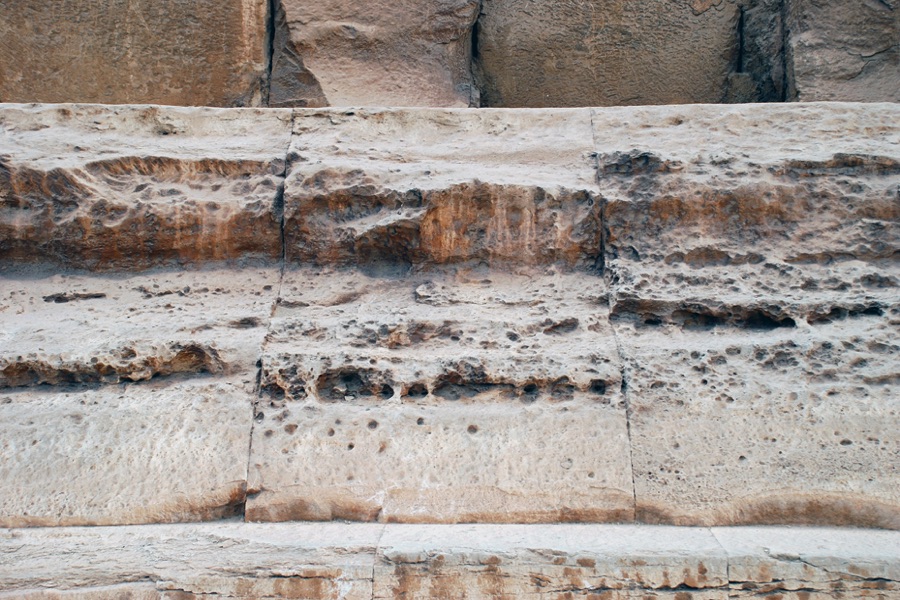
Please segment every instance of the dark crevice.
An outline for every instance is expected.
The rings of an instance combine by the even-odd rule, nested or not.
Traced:
[[[737,30],[737,52],[735,72],[738,73],[745,73],[745,30],[746,26],[745,21],[745,7],[741,6],[740,9]]]
[[[789,84],[790,80],[788,69],[789,63],[788,48],[790,33],[788,26],[788,17],[787,0],[781,0],[780,5],[780,23],[781,33],[780,56],[782,75],[780,102],[786,102],[790,100]]]
[[[480,45],[481,31],[481,23],[483,3],[479,0],[477,10],[477,15],[471,29],[469,73],[472,88],[470,92],[470,107],[475,108],[479,108],[488,106],[487,90],[485,84],[484,70],[481,67],[481,49]]]
[[[263,95],[263,106],[269,106],[274,58],[275,42],[275,24],[279,0],[268,0],[267,7],[266,40],[266,49],[267,53],[266,66],[266,80]]]

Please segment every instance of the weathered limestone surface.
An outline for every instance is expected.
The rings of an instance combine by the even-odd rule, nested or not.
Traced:
[[[484,102],[489,106],[524,106],[531,107],[665,104],[698,102],[716,103],[724,100],[729,72],[734,70],[738,54],[739,3],[733,0],[656,0],[641,2],[594,0],[579,2],[564,0],[548,5],[540,0],[484,0],[478,31],[478,64],[483,81]]]
[[[13,530],[0,531],[0,597],[5,600],[66,598],[91,600],[123,597],[172,600],[201,597],[244,598],[275,597],[298,598],[609,598],[614,600],[653,598],[673,600],[778,597],[793,600],[845,597],[891,599],[899,595],[900,533],[812,528],[692,528],[598,525],[478,525],[250,524],[222,522],[215,524]]]
[[[873,108],[838,105],[795,110],[776,107],[717,110],[715,117],[698,109],[641,109],[640,114],[609,111],[594,116],[608,236],[605,256],[611,283],[611,310],[626,366],[638,519],[685,524],[776,522],[853,524],[897,528],[899,441],[895,432],[900,408],[896,394],[900,305],[897,301],[900,247],[900,164],[896,159],[899,111],[892,105]],[[604,145],[632,146],[630,153],[603,153]],[[676,133],[695,144],[675,144]]]
[[[606,314],[604,281],[596,276],[546,273],[541,278],[486,272],[438,278],[378,279],[338,272],[288,271],[263,353],[262,396],[256,416],[247,517],[251,520],[329,519],[336,518],[416,522],[494,521],[505,522],[631,520],[632,484],[624,406],[616,347]]]
[[[0,410],[3,426],[0,438],[0,476],[5,483],[0,495],[0,522],[5,526],[139,523],[202,520],[241,513],[246,489],[247,459],[259,350],[277,290],[278,273],[274,268],[242,271],[220,270],[105,277],[64,275],[6,274],[0,281]]]
[[[250,197],[256,208],[235,210],[248,225],[227,255],[219,252],[234,225],[223,217],[211,234],[168,204],[131,200],[135,185],[163,186],[128,172],[125,185],[97,196],[128,211],[153,209],[171,224],[164,236],[145,221],[88,235],[65,219],[32,219],[31,197],[54,206],[68,187],[5,185],[2,298],[0,359],[11,444],[57,444],[58,454],[33,454],[51,466],[28,492],[0,492],[11,520],[24,518],[27,504],[41,507],[41,518],[105,522],[198,519],[240,509],[216,490],[248,487],[245,516],[253,521],[295,518],[431,522],[638,520],[680,524],[807,523],[898,528],[898,282],[900,278],[900,109],[896,104],[825,104],[533,110],[308,109],[262,117],[254,110],[4,106],[4,164],[45,173],[86,169],[74,147],[82,137],[97,156],[145,157],[140,144],[175,160],[214,160],[217,144],[230,156],[280,166],[267,184],[210,184],[218,214]],[[117,478],[123,506],[83,493],[107,449],[157,461],[152,475]],[[96,399],[97,427],[114,432],[114,415],[126,415],[127,444],[85,435],[68,413],[87,397]],[[106,239],[151,239],[144,253],[98,254]],[[146,518],[137,518],[137,488],[162,489]],[[4,454],[13,481],[29,482],[29,461]],[[230,461],[240,447],[241,474],[209,448],[225,447]],[[193,494],[185,509],[158,516],[180,494]],[[75,264],[114,272],[63,277]],[[189,432],[192,424],[222,441],[212,445]],[[159,416],[141,423],[137,406],[152,406]],[[269,261],[266,268],[236,268],[249,259]],[[165,262],[172,271],[130,272]],[[197,175],[191,170],[182,181],[188,196]],[[172,450],[156,455],[144,445],[153,442]],[[195,408],[207,396],[222,409]],[[108,136],[78,133],[109,125]],[[198,486],[174,487],[189,474]],[[72,482],[61,474],[89,470]],[[52,139],[59,119],[63,141]]]
[[[589,110],[522,111],[386,110],[299,112],[295,123],[285,195],[285,249],[288,262],[340,266],[352,265],[378,270],[473,262],[490,265],[519,265],[523,267],[561,263],[568,267],[594,265],[600,248],[599,207],[592,194],[595,186]]]
[[[0,11],[0,102],[48,102],[145,103],[178,105],[259,106],[266,90],[267,35],[267,2],[259,0],[104,0],[100,1],[58,0],[50,3],[33,0],[1,0]]]
[[[787,63],[791,66],[789,98],[800,101],[836,100],[845,101],[887,101],[900,102],[900,8],[893,2],[881,1],[848,3],[813,0],[790,0],[787,4]]]
[[[276,260],[280,255],[280,218],[278,200],[284,173],[284,158],[290,135],[291,111],[199,109],[128,106],[118,107],[79,105],[47,106],[5,105],[0,113],[0,257],[5,265],[18,262],[54,262],[64,267],[103,270],[141,269],[164,264],[196,264],[217,260],[255,259]]]
[[[469,106],[478,102],[471,74],[472,27],[478,14],[478,2],[474,0],[405,0],[399,3],[382,0],[361,3],[350,0],[280,0],[272,73],[273,88],[270,102],[275,106]]]

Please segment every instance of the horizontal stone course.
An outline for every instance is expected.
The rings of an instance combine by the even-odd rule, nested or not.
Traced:
[[[211,524],[0,530],[0,599],[78,598],[89,599],[122,597],[182,599],[203,596],[230,598],[276,597],[299,598],[505,598],[587,598],[601,595],[611,598],[750,598],[776,594],[786,598],[822,597],[889,598],[897,597],[900,536],[897,532],[815,528],[695,528],[601,525],[479,525],[249,524],[228,521]]]

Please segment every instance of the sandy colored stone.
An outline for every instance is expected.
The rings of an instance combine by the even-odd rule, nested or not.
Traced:
[[[297,112],[285,193],[285,253],[289,262],[331,265],[356,265],[371,269],[405,270],[412,266],[473,262],[494,265],[540,265],[593,266],[600,244],[598,205],[592,194],[595,184],[588,110],[523,111],[387,110]]]
[[[280,273],[271,268],[238,270],[214,269],[200,271],[154,272],[138,275],[94,276],[55,274],[25,271],[8,273],[0,278],[0,382],[0,388],[45,385],[85,384],[89,385],[122,383],[180,374],[225,376],[241,372],[254,377],[260,348],[277,292]]]
[[[150,382],[123,386],[85,387],[54,390],[3,390],[0,405],[4,427],[0,457],[0,477],[5,482],[0,499],[0,523],[7,527],[120,524],[208,520],[239,513],[246,487],[246,463],[253,382],[252,377],[225,380],[200,379]]]
[[[10,530],[0,531],[0,598],[39,600],[59,599],[110,600],[123,597],[150,599],[287,597],[316,599],[365,598],[609,598],[614,600],[656,598],[669,600],[779,597],[794,600],[842,597],[886,599],[896,596],[900,533],[868,530],[808,528],[694,528],[605,525],[495,525],[249,524],[221,522],[204,524]]]
[[[31,272],[7,273],[0,281],[0,410],[4,424],[0,442],[0,475],[6,484],[0,494],[0,522],[7,526],[44,526],[192,521],[240,514],[243,504],[259,349],[277,291],[278,271],[271,269],[237,271],[160,272],[128,276],[49,275]]]
[[[61,0],[50,4],[28,0],[3,0],[0,4],[0,97],[1,102],[88,102],[113,104],[138,103],[178,105],[259,106],[265,90],[267,52],[266,41],[267,4],[261,0],[203,0],[177,1],[137,0],[104,0],[100,2]]]
[[[211,597],[248,599],[266,597],[357,600],[371,597],[375,553],[382,525],[310,524],[249,525],[233,521],[206,524],[12,530],[0,532],[0,586],[0,598],[47,600],[54,598],[101,600],[123,598],[181,600],[188,598]]]
[[[706,1],[658,0],[637,3],[600,1],[547,3],[536,0],[484,0],[478,26],[478,64],[483,86],[483,102],[488,106],[527,107],[716,103],[724,99],[728,74],[735,69],[738,52],[739,3],[729,0]]]
[[[320,273],[288,271],[263,356],[262,393],[256,416],[251,464],[253,474],[246,515],[249,520],[334,519],[429,522],[486,521],[512,522],[630,520],[631,480],[615,343],[599,299],[604,293],[603,281],[592,276],[548,273],[540,279],[480,271],[442,279],[382,279],[349,272]]]
[[[786,13],[788,34],[786,51],[790,86],[788,92],[790,99],[807,102],[812,101],[900,102],[900,8],[894,2],[882,1],[847,3],[808,0],[788,0]]]
[[[386,526],[380,542],[376,567],[375,598],[415,597],[420,598],[454,597],[499,598],[588,597],[592,594],[617,600],[646,597],[674,599],[678,589],[689,588],[700,597],[716,599],[729,597],[723,589],[728,580],[726,555],[708,530],[606,525],[505,526],[477,525]]]
[[[478,103],[471,75],[472,28],[478,13],[478,2],[474,0],[408,0],[402,3],[384,1],[361,3],[344,0],[281,0],[277,25],[272,71],[273,86],[270,101],[274,106],[447,106],[466,107]]]
[[[710,530],[728,555],[729,575],[733,587],[752,593],[784,594],[788,598],[800,598],[804,592],[815,590],[823,597],[845,596],[864,598],[892,598],[900,593],[900,561],[896,558],[900,550],[900,533],[868,530],[809,528],[750,527],[724,528]]]
[[[262,259],[274,262],[280,255],[280,208],[276,205],[284,170],[284,155],[290,138],[290,112],[196,108],[7,105],[0,109],[0,205],[0,258],[5,262],[50,262],[69,267],[103,270],[142,269],[161,264],[194,264],[209,261]]]

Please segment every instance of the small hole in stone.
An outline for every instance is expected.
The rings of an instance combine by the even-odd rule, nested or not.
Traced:
[[[477,433],[479,429],[476,425],[469,425],[467,429],[468,433],[473,434]]]
[[[333,437],[335,435],[335,431],[333,428],[329,428],[327,432],[327,434],[329,437]]]
[[[607,387],[605,380],[596,379],[591,381],[589,390],[593,393],[600,395],[605,395]]]
[[[853,444],[853,442],[851,440],[847,439],[843,439],[840,441],[840,445],[844,446],[848,446]]]
[[[390,398],[394,395],[394,391],[392,387],[386,384],[382,386],[380,392],[380,396],[384,399]]]
[[[374,420],[370,420],[368,424],[368,428],[373,430],[377,428],[378,426],[378,422]]]
[[[348,450],[352,450],[356,447],[355,446],[353,443],[349,443],[347,447]]]
[[[424,425],[425,422],[424,418],[420,417],[416,420],[417,425]]]
[[[523,389],[524,393],[530,395],[532,395],[537,394],[538,390],[538,386],[534,383],[530,383],[526,385],[525,385]]]

